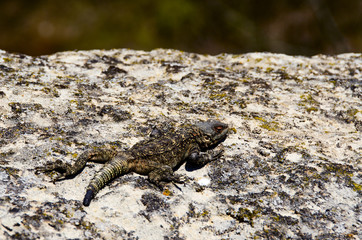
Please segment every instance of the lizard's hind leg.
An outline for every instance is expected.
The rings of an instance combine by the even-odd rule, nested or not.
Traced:
[[[49,172],[54,171],[58,173],[52,178],[52,181],[57,181],[65,178],[71,176],[75,175],[83,169],[88,161],[101,162],[106,162],[113,158],[115,151],[110,149],[97,149],[95,150],[90,150],[86,151],[79,156],[74,162],[70,163],[66,163],[59,160],[45,164],[45,166],[35,168],[36,172]]]

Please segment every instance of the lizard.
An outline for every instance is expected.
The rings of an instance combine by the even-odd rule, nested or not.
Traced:
[[[94,149],[86,151],[79,156],[75,162],[71,164],[58,161],[46,164],[44,167],[37,167],[36,171],[56,171],[57,175],[53,180],[55,181],[75,175],[83,169],[88,161],[101,162],[105,164],[98,173],[96,173],[86,189],[86,193],[83,202],[83,206],[89,206],[91,201],[99,191],[110,181],[119,176],[132,172],[139,174],[148,176],[148,180],[152,183],[162,188],[164,182],[169,182],[182,183],[182,176],[173,172],[176,168],[186,161],[191,164],[199,166],[203,166],[208,163],[219,158],[224,150],[214,151],[212,149],[225,140],[229,130],[228,125],[219,121],[210,119],[212,120],[202,121],[192,124],[185,124],[174,131],[169,131],[139,142],[134,145],[129,150],[123,151],[119,151],[112,149]]]

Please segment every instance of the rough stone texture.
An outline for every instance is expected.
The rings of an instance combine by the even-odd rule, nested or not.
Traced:
[[[32,57],[0,51],[0,239],[228,239],[362,239],[361,186],[362,172],[362,54],[344,54],[336,56],[293,57],[279,54],[257,53],[230,55],[206,56],[172,50],[158,50],[147,52],[121,49],[106,51],[101,50],[58,53],[50,56]],[[184,185],[168,184],[168,190],[161,192],[142,176],[131,174],[117,179],[100,191],[90,207],[83,207],[81,203],[87,184],[101,165],[90,162],[79,175],[53,184],[47,174],[35,174],[34,168],[51,161],[72,162],[83,150],[102,145],[113,145],[125,150],[141,139],[146,138],[155,126],[168,128],[191,120],[216,118],[231,125],[235,131],[223,144],[225,152],[221,160],[193,171],[182,166],[178,171],[192,179]]]

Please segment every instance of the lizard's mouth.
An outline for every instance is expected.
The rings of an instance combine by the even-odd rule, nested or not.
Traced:
[[[229,132],[228,126],[226,124],[226,128],[221,131],[220,134],[218,134],[216,142],[219,143],[223,142],[227,137]]]

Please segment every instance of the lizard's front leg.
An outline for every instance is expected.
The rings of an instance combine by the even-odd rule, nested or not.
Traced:
[[[162,165],[162,166],[156,168],[149,173],[148,176],[149,181],[156,185],[158,187],[162,190],[165,182],[184,183],[183,176],[178,174],[174,174],[174,172],[171,167],[170,167],[166,165]]]
[[[203,166],[212,161],[219,159],[222,154],[225,151],[223,150],[214,151],[216,150],[210,150],[206,152],[201,152],[199,148],[197,147],[195,147],[191,152],[187,160],[188,163],[198,166]]]

